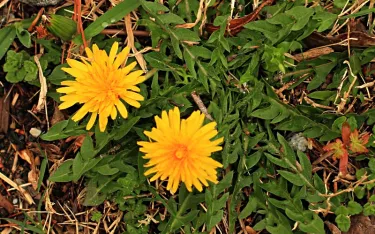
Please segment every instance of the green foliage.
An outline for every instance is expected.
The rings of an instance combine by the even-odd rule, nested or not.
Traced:
[[[17,35],[16,30],[14,27],[9,26],[1,29],[0,30],[0,60],[5,55],[16,36]]]
[[[364,200],[373,193],[374,185],[368,182],[375,179],[375,160],[362,155],[363,167],[356,170],[356,180],[339,184],[338,190],[333,189],[331,183],[336,174],[338,165],[331,163],[328,169],[333,172],[328,178],[322,176],[328,173],[314,163],[323,153],[317,150],[302,152],[293,150],[289,141],[290,135],[299,133],[321,146],[341,135],[341,126],[346,120],[352,128],[369,127],[375,123],[375,117],[373,109],[361,113],[335,114],[318,106],[337,107],[344,93],[350,90],[347,102],[362,106],[367,94],[356,88],[362,81],[349,74],[348,65],[343,61],[348,61],[354,75],[361,77],[363,66],[369,63],[375,55],[373,48],[353,49],[349,58],[347,52],[337,52],[303,61],[296,61],[289,55],[307,51],[305,40],[314,32],[329,32],[335,23],[346,17],[353,18],[366,15],[373,10],[365,9],[351,15],[337,17],[348,1],[334,0],[332,12],[320,6],[304,7],[305,1],[276,1],[275,5],[264,8],[257,20],[247,23],[238,35],[228,36],[226,32],[230,10],[230,1],[217,4],[213,1],[207,11],[208,21],[221,28],[211,33],[200,33],[200,22],[191,28],[177,25],[196,22],[200,2],[190,0],[182,1],[179,5],[173,0],[162,6],[158,1],[131,0],[122,2],[106,12],[85,29],[86,40],[91,39],[102,48],[108,49],[115,39],[105,39],[104,35],[97,35],[107,26],[122,19],[126,14],[138,8],[140,20],[136,23],[150,32],[150,44],[155,50],[143,54],[149,69],[157,69],[140,88],[145,99],[139,109],[129,109],[129,119],[118,118],[109,122],[106,132],[85,129],[88,117],[78,124],[70,119],[57,123],[41,136],[42,141],[55,141],[74,136],[85,136],[80,150],[64,162],[48,179],[54,182],[78,181],[82,178],[87,190],[83,205],[97,206],[108,200],[114,202],[124,213],[123,219],[126,223],[127,233],[175,233],[179,232],[194,233],[212,230],[224,220],[229,233],[238,233],[239,221],[251,220],[254,231],[275,233],[325,233],[324,221],[327,216],[342,232],[349,229],[351,216],[360,214],[375,215],[375,197]],[[143,154],[138,151],[137,140],[148,140],[143,131],[154,128],[154,116],[178,105],[183,119],[198,108],[190,96],[193,91],[198,92],[208,112],[217,123],[219,137],[224,137],[223,150],[211,156],[225,167],[218,170],[219,183],[210,185],[201,193],[194,191],[189,193],[182,183],[176,195],[165,192],[163,181],[159,181],[157,188],[146,180]],[[9,82],[34,81],[38,72],[32,59],[24,52],[9,51],[4,66]],[[49,51],[40,60],[47,80],[53,86],[72,78],[61,70],[66,64],[50,67],[59,64],[59,49],[51,42],[38,40]],[[19,35],[22,44],[27,45],[27,35],[21,31],[14,31],[14,36]],[[101,213],[93,212],[91,221],[99,222],[102,217]],[[158,212],[164,211],[163,215],[155,214],[153,209],[148,209],[151,203],[157,205]],[[299,100],[293,100],[296,89],[304,93]],[[288,96],[281,100],[282,95],[277,90],[284,89]],[[78,35],[74,40],[77,45],[83,42]],[[374,139],[370,139],[369,149],[374,146]],[[306,101],[305,97],[313,101],[318,107]],[[150,216],[157,222],[150,226]],[[238,14],[248,13],[246,8]]]
[[[127,0],[129,1],[125,1],[118,4],[114,7],[106,12],[97,19],[87,27],[84,31],[85,39],[88,40],[97,35],[110,24],[111,24],[115,23],[121,19],[126,15],[135,9],[140,5],[139,0]],[[74,39],[75,44],[82,44],[82,40],[81,36],[79,36]]]
[[[4,65],[3,70],[7,73],[5,77],[8,82],[12,83],[16,83],[24,81],[37,85],[38,69],[33,57],[30,56],[26,51],[22,51],[17,53],[10,49],[7,53],[6,61]],[[54,65],[59,63],[59,53],[53,52],[46,53],[39,59],[43,72],[48,72],[47,69],[49,63]]]

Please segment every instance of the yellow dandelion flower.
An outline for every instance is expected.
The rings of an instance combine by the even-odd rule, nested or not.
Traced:
[[[136,108],[140,107],[139,101],[143,101],[144,97],[138,93],[140,90],[136,85],[144,81],[146,77],[142,76],[143,72],[139,70],[131,72],[137,63],[134,62],[123,68],[119,67],[125,62],[130,50],[129,46],[125,48],[117,55],[118,48],[118,44],[116,41],[112,46],[109,55],[104,50],[100,50],[94,43],[92,50],[86,47],[87,58],[83,58],[82,62],[72,59],[66,59],[70,67],[61,69],[76,78],[72,81],[64,81],[60,83],[67,87],[57,88],[57,92],[66,94],[59,99],[63,102],[59,106],[60,109],[66,109],[78,103],[83,105],[75,114],[72,118],[75,122],[80,120],[90,112],[91,116],[87,125],[87,130],[91,129],[99,115],[99,125],[100,131],[104,131],[108,122],[108,117],[115,119],[118,111],[124,119],[128,117],[128,112],[123,101]]]
[[[216,129],[216,122],[212,122],[202,126],[205,116],[199,111],[194,112],[186,119],[181,120],[179,110],[177,107],[167,113],[163,111],[161,117],[155,116],[156,127],[149,131],[143,132],[153,141],[148,142],[142,141],[137,144],[141,146],[140,151],[144,153],[144,158],[149,160],[144,167],[151,167],[145,173],[146,176],[156,173],[150,180],[153,181],[159,178],[162,180],[168,179],[167,189],[174,193],[176,192],[181,181],[185,183],[187,190],[191,192],[193,186],[202,192],[202,184],[208,187],[208,181],[218,183],[216,167],[222,167],[222,164],[211,158],[211,153],[222,150],[222,147],[217,145],[223,142],[223,138],[211,141],[218,133]]]

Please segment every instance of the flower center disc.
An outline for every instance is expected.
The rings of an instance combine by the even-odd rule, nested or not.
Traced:
[[[179,146],[178,147],[175,152],[175,158],[176,156],[179,160],[180,159],[184,158],[188,156],[188,150],[186,146],[181,145]]]

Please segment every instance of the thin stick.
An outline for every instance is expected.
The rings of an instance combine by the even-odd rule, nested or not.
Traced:
[[[35,109],[36,113],[37,112],[41,111],[44,107],[44,102],[46,101],[47,89],[47,84],[46,79],[43,74],[43,70],[40,64],[38,56],[35,55],[34,57],[34,61],[36,62],[39,72],[39,79],[41,86],[38,103],[36,108]]]
[[[192,97],[195,102],[200,110],[201,110],[202,113],[205,114],[206,118],[212,121],[214,121],[213,117],[209,114],[207,109],[200,97],[196,92],[197,91],[193,91],[191,94]]]
[[[32,22],[29,28],[28,27],[28,32],[32,32],[33,29],[38,22],[44,11],[44,7],[40,9],[37,15],[33,21]]]
[[[34,200],[28,192],[13,181],[10,179],[5,175],[0,172],[0,179],[4,180],[4,181],[17,190],[24,196],[26,200],[30,205],[35,204]]]

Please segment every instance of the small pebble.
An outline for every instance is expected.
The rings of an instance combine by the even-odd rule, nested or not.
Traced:
[[[302,133],[297,133],[299,134],[294,134],[291,138],[289,142],[289,143],[294,150],[299,150],[303,152],[305,152],[306,151],[308,146],[308,142],[306,138],[304,137]]]
[[[42,131],[40,129],[36,128],[31,128],[29,132],[32,136],[36,138],[39,137]]]
[[[12,202],[14,206],[15,205],[18,203],[18,199],[16,198],[14,198]]]

